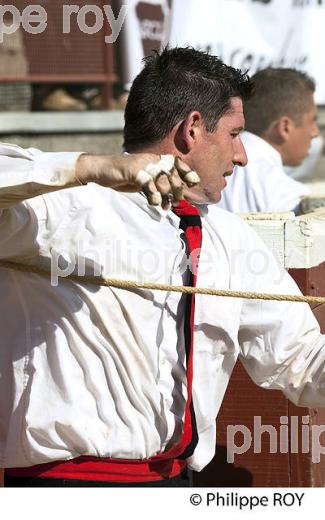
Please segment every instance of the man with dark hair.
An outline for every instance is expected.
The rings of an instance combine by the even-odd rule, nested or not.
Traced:
[[[163,486],[188,485],[187,468],[199,471],[212,459],[215,451],[215,420],[238,355],[256,383],[266,388],[280,389],[296,404],[307,405],[325,402],[324,339],[307,304],[208,297],[158,290],[91,285],[88,279],[61,280],[54,285],[41,275],[0,269],[3,293],[9,295],[8,302],[2,301],[0,312],[2,343],[0,351],[1,447],[0,465],[7,467],[6,484],[13,486]],[[62,169],[56,153],[49,161],[41,155],[10,148],[12,160],[0,184],[2,211],[0,242],[1,257],[32,266],[67,268],[79,275],[79,265],[88,276],[96,267],[102,276],[130,280],[205,287],[296,294],[299,290],[286,272],[281,270],[272,254],[244,221],[214,206],[235,164],[244,166],[247,158],[239,136],[244,124],[242,101],[250,94],[251,84],[247,76],[205,53],[188,48],[165,50],[148,59],[131,90],[126,111],[125,144],[127,152],[143,152],[147,159],[163,153],[160,163],[144,164],[138,172],[103,166],[103,158],[79,157],[79,168]],[[261,271],[257,257],[251,252],[261,251],[266,269]],[[201,176],[197,185],[195,168]],[[76,188],[76,177],[83,186]],[[142,193],[117,193],[138,190]]]
[[[247,76],[240,71],[226,65],[217,57],[191,49],[175,48],[146,58],[144,68],[134,80],[125,112],[124,145],[126,149],[134,151],[149,145],[159,143],[171,133],[176,125],[185,120],[192,111],[199,111],[204,121],[207,132],[213,133],[220,118],[231,109],[231,98],[238,97],[245,99],[249,97],[251,90],[251,83]]]
[[[252,78],[254,85],[254,94],[244,105],[246,129],[242,137],[248,158],[248,163],[245,168],[240,171],[236,169],[233,176],[224,192],[220,206],[230,211],[239,212],[247,212],[262,211],[267,212],[297,210],[301,199],[309,193],[309,188],[303,184],[292,179],[285,172],[283,166],[296,166],[300,165],[308,153],[312,139],[318,135],[317,116],[317,110],[314,101],[314,94],[315,86],[314,82],[307,74],[293,69],[277,68],[269,68],[257,72]]]
[[[248,98],[251,92],[251,84],[246,74],[225,64],[216,57],[193,49],[175,48],[147,58],[143,69],[134,81],[129,96],[125,112],[124,147],[127,152],[137,152],[146,150],[156,154],[155,150],[173,150],[177,155],[186,157],[193,169],[200,172],[201,183],[190,191],[191,201],[201,203],[214,203],[219,201],[221,191],[226,185],[226,177],[232,174],[234,163],[243,166],[246,162],[246,155],[239,136],[244,124],[242,105],[242,100]]]

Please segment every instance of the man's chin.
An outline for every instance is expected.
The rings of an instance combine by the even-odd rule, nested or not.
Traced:
[[[285,164],[285,166],[292,167],[298,167],[302,164],[306,157],[307,157],[308,153],[307,153],[302,156],[298,157],[295,157],[289,161],[288,160]]]
[[[216,194],[212,194],[199,196],[197,195],[192,195],[191,193],[187,193],[186,192],[185,197],[190,203],[198,205],[208,205],[217,204],[221,199],[221,193],[219,192]]]
[[[212,192],[208,191],[204,193],[204,199],[205,199],[203,203],[206,204],[214,204],[218,203],[221,199],[221,192],[219,189],[218,191],[214,191]]]

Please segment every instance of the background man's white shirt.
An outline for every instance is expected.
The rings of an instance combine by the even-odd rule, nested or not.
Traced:
[[[232,176],[227,178],[227,187],[223,190],[221,200],[218,205],[226,210],[237,213],[256,212],[282,212],[295,210],[298,206],[302,198],[309,194],[309,188],[303,184],[291,178],[285,173],[281,157],[278,151],[263,139],[249,132],[245,131],[242,135],[242,139],[248,158],[248,164],[244,167],[235,167]]]

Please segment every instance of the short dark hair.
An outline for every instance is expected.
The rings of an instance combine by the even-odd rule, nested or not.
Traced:
[[[289,117],[294,121],[296,125],[300,125],[304,113],[307,112],[311,104],[311,96],[315,90],[315,82],[306,73],[290,68],[266,68],[255,73],[251,79],[253,83],[253,95],[244,104],[245,122],[245,126],[247,130],[257,135],[262,135],[274,121],[285,115]]]
[[[201,113],[208,132],[214,131],[221,116],[231,110],[230,97],[239,96],[244,99],[249,96],[252,88],[250,80],[246,73],[225,64],[217,57],[190,47],[182,48],[175,48],[166,48],[144,59],[144,67],[132,84],[125,112],[124,145],[126,150],[135,150],[144,145],[155,143],[160,141],[168,135],[176,124],[185,119],[190,112],[196,110]]]

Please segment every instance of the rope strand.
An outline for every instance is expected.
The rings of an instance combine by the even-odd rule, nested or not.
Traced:
[[[60,278],[64,279],[91,284],[99,286],[105,286],[119,288],[128,290],[139,289],[156,290],[170,292],[176,292],[190,294],[198,294],[214,296],[259,300],[301,302],[311,304],[325,304],[325,297],[308,296],[298,295],[274,294],[237,291],[214,289],[185,286],[176,286],[167,284],[151,283],[140,283],[135,281],[91,276],[82,276],[70,274]],[[52,275],[47,271],[33,266],[29,266],[7,261],[0,261],[0,268],[10,269],[21,272],[27,272],[48,277]]]

